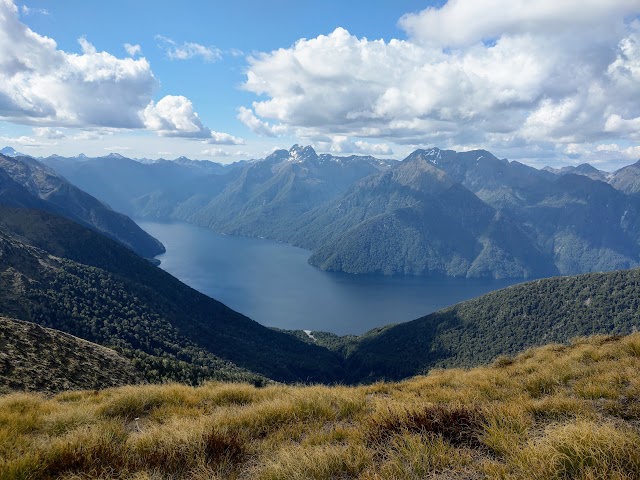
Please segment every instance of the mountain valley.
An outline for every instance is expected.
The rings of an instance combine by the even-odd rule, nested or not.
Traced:
[[[485,150],[462,152],[436,149],[417,150],[401,162],[364,156],[340,157],[317,153],[310,147],[293,146],[289,151],[279,150],[262,160],[234,163],[224,167],[189,160],[143,163],[119,157],[67,159],[49,157],[42,161],[108,204],[119,205],[124,212],[136,218],[164,221],[182,221],[209,228],[220,233],[270,238],[311,250],[310,263],[323,269],[356,274],[413,275],[446,275],[458,277],[529,278],[637,267],[640,263],[640,242],[636,227],[640,201],[632,187],[637,170],[633,164],[609,175],[588,165],[558,169],[536,169],[515,161],[501,160]]]

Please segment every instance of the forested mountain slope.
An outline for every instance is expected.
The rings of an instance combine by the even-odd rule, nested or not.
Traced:
[[[640,269],[627,270],[537,280],[499,290],[431,314],[416,320],[375,330],[358,338],[346,338],[344,345],[335,337],[323,340],[334,349],[344,353],[348,360],[346,366],[350,375],[359,380],[383,378],[398,379],[417,374],[435,367],[470,366],[488,362],[499,355],[515,353],[525,348],[555,342],[566,342],[573,337],[596,334],[627,334],[640,328]]]
[[[333,381],[342,377],[340,361],[334,354],[320,347],[309,345],[258,324],[218,302],[197,292],[115,242],[72,222],[45,212],[20,209],[1,212],[0,231],[0,314],[58,329],[90,341],[117,348],[127,356],[152,380],[172,379],[193,382],[208,378],[237,379],[259,379],[253,372],[280,381]]]
[[[93,229],[121,243],[142,256],[150,258],[165,251],[162,244],[142,230],[135,222],[125,215],[114,211],[95,198],[73,185],[49,168],[30,157],[8,157],[0,154],[0,205],[21,206],[42,209],[57,214]]]

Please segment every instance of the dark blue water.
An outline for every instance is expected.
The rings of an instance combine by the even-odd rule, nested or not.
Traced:
[[[141,221],[139,225],[165,245],[167,252],[157,257],[162,262],[160,267],[190,286],[224,303],[232,308],[265,325],[288,329],[305,329],[315,331],[327,331],[339,334],[359,334],[378,326],[411,320],[466,299],[516,283],[512,280],[497,280],[364,276],[324,272],[308,264],[309,251],[270,240],[221,235],[209,230],[182,223],[161,223]]]

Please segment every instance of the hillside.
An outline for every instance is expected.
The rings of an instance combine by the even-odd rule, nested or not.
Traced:
[[[143,257],[152,257],[165,251],[162,244],[142,230],[135,222],[125,215],[112,210],[95,198],[73,185],[49,168],[30,157],[8,157],[0,154],[0,205],[16,207],[38,208],[59,215],[97,231],[123,244]]]
[[[609,182],[611,185],[627,194],[640,193],[640,159],[639,161],[631,165],[622,168],[613,173],[609,178]]]
[[[640,269],[544,279],[512,286],[450,307],[416,320],[374,330],[359,337],[346,337],[343,344],[339,337],[329,337],[319,342],[345,354],[347,359],[346,368],[352,378],[360,380],[399,379],[424,372],[435,367],[467,367],[485,363],[502,354],[513,354],[525,348],[553,342],[565,342],[574,337],[595,334],[627,334],[640,328]]]
[[[93,390],[138,383],[142,381],[140,373],[136,371],[131,362],[109,349],[52,329],[44,328],[36,324],[0,317],[0,391],[8,392],[12,390],[54,393],[70,390]]]
[[[596,337],[574,341],[568,346],[553,344],[509,358],[500,357],[490,366],[468,370],[441,370],[400,383],[384,383],[350,388],[313,386],[299,387],[272,386],[261,388],[238,384],[208,383],[197,388],[177,385],[126,387],[98,392],[69,392],[49,398],[33,394],[14,394],[0,398],[0,478],[90,478],[291,479],[462,479],[549,480],[640,479],[640,377],[640,334],[625,337]]]
[[[22,209],[2,212],[0,224],[0,314],[57,329],[96,343],[114,348],[133,361],[135,366],[151,381],[178,380],[194,384],[208,378],[264,382],[266,377],[281,381],[331,382],[343,377],[340,359],[321,347],[306,344],[285,334],[271,330],[241,315],[218,302],[197,292],[117,243],[77,224],[45,212]]]
[[[300,219],[293,242],[314,250],[309,262],[323,269],[351,273],[379,273],[387,275],[443,275],[469,277],[519,278],[547,276],[557,272],[553,264],[539,249],[525,231],[508,217],[498,212],[433,164],[423,152],[416,152],[386,171],[366,178],[326,205],[318,208]]]

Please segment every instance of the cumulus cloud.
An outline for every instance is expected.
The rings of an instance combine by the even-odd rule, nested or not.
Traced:
[[[612,24],[617,24],[625,14],[638,13],[638,0],[492,0],[488,2],[480,2],[476,0],[450,0],[440,8],[430,7],[418,13],[407,14],[400,19],[399,24],[414,40],[445,47],[456,47],[474,44],[479,41],[496,38],[505,35],[517,35],[523,32],[546,35],[564,34],[568,31],[583,31],[587,29],[590,35],[602,25],[602,32],[607,32]]]
[[[231,152],[222,148],[213,148],[209,149],[201,150],[201,154],[207,156],[216,158],[237,157],[246,157],[250,155],[248,152],[243,151],[239,151]]]
[[[134,57],[142,54],[142,50],[140,45],[136,44],[132,44],[126,43],[124,45],[125,50],[129,56]]]
[[[494,0],[485,3],[472,0],[450,0],[444,6],[405,16],[399,21],[410,37],[406,40],[371,40],[356,37],[343,28],[315,38],[299,40],[291,47],[250,56],[244,88],[262,98],[239,110],[238,118],[257,133],[274,136],[273,128],[303,134],[383,139],[400,144],[477,145],[547,150],[569,143],[609,141],[633,135],[640,113],[640,23],[629,18],[640,13],[638,0],[542,0],[534,2],[523,0]]]
[[[43,124],[54,124],[66,126],[101,125],[129,128],[139,127],[141,123],[138,113],[149,101],[150,93],[157,83],[146,59],[119,59],[105,52],[99,52],[84,38],[79,39],[82,54],[67,53],[58,49],[55,40],[37,34],[20,22],[17,16],[17,8],[10,0],[0,0],[0,117],[22,123]]]
[[[108,52],[100,52],[84,37],[78,40],[82,53],[70,53],[60,50],[54,40],[34,32],[19,20],[17,6],[10,0],[0,0],[0,119],[43,127],[111,128],[116,129],[148,129],[161,135],[198,139],[211,143],[237,144],[243,141],[226,133],[214,132],[203,125],[189,100],[181,96],[167,96],[155,103],[151,100],[158,83],[146,58],[118,58]],[[125,44],[128,53],[133,56],[141,53],[138,45]]]
[[[33,130],[34,134],[38,137],[49,139],[63,139],[67,137],[61,130],[49,127],[34,127]]]
[[[281,124],[273,125],[256,117],[252,110],[245,107],[239,107],[237,118],[251,130],[255,133],[266,136],[275,137],[287,133],[288,129],[287,127]]]
[[[13,137],[4,136],[0,136],[0,142],[6,145],[18,145],[22,147],[39,148],[48,147],[56,145],[56,142],[49,142],[40,137],[36,137],[36,138],[24,135],[23,136]]]
[[[156,103],[152,102],[146,107],[143,113],[144,122],[147,129],[154,131],[162,136],[201,139],[204,143],[217,144],[235,145],[244,144],[243,140],[226,133],[216,132],[203,125],[198,114],[194,111],[192,103],[189,99],[183,96],[174,96],[168,95]]]
[[[372,143],[360,140],[353,141],[345,136],[334,136],[329,145],[329,151],[333,153],[346,154],[382,155],[391,155],[394,153],[391,147],[388,144]]]
[[[217,48],[209,46],[205,46],[194,42],[184,42],[180,44],[172,39],[161,35],[156,35],[156,39],[160,48],[164,50],[167,57],[172,60],[187,60],[196,57],[200,57],[207,62],[214,62],[222,58],[222,52]]]
[[[595,151],[599,155],[603,154],[601,153],[609,154],[609,156],[621,157],[626,160],[635,160],[640,159],[640,146],[633,146],[623,147],[617,144],[603,144],[596,146]]]

